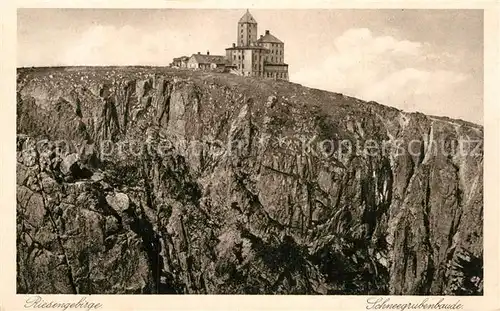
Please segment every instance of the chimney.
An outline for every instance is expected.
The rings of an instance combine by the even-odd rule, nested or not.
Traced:
[[[197,52],[197,54],[200,54],[200,52]]]
[[[207,55],[210,55],[210,53],[207,49]]]
[[[265,34],[267,35],[271,33],[270,32],[269,30],[265,30]]]
[[[232,45],[233,49],[236,45],[234,42]]]

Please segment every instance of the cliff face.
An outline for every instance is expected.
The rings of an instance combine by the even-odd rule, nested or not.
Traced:
[[[483,188],[483,128],[467,122],[402,112],[396,109],[290,83],[230,76],[149,68],[50,68],[18,71],[17,129],[17,237],[18,293],[213,293],[344,294],[482,294]]]

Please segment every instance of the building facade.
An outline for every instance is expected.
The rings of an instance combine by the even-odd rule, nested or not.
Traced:
[[[185,56],[180,56],[182,57],[174,58],[172,63],[171,66],[179,68],[187,68],[187,64],[189,59],[189,57]]]
[[[288,80],[288,65],[284,61],[284,43],[267,30],[257,40],[258,28],[258,24],[251,14],[247,11],[238,22],[237,31],[236,43],[233,43],[232,47],[226,49],[226,57],[228,61],[228,66],[234,71],[244,76],[252,76]]]
[[[188,59],[187,64],[187,68],[191,69],[210,70],[219,69],[223,70],[227,63],[225,56],[219,55],[210,55],[210,51],[207,51],[207,54],[200,54],[200,52],[194,54]]]
[[[268,30],[258,38],[258,24],[248,10],[238,21],[237,30],[236,43],[232,43],[232,47],[226,49],[226,55],[211,55],[207,50],[207,54],[193,54],[189,57],[185,56],[174,58],[171,66],[177,68],[186,68],[196,70],[214,70],[228,72],[244,76],[250,76],[285,80],[289,80],[288,71],[288,65],[284,61],[284,53],[285,55],[284,43],[275,36]]]

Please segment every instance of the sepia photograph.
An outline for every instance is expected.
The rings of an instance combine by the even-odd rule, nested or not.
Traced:
[[[484,11],[479,9],[277,9],[249,8],[119,8],[17,8],[16,91],[16,294],[32,294],[310,295],[484,296],[484,235],[483,164],[484,144]]]

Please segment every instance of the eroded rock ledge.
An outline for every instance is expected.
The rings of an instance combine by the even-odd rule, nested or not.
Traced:
[[[236,293],[311,294],[482,294],[483,191],[483,127],[462,121],[403,112],[374,103],[284,82],[152,68],[49,68],[18,70],[17,207],[18,293],[188,293],[231,294]],[[363,148],[367,143],[379,145],[372,153]],[[351,142],[354,150],[349,152],[346,143]]]

